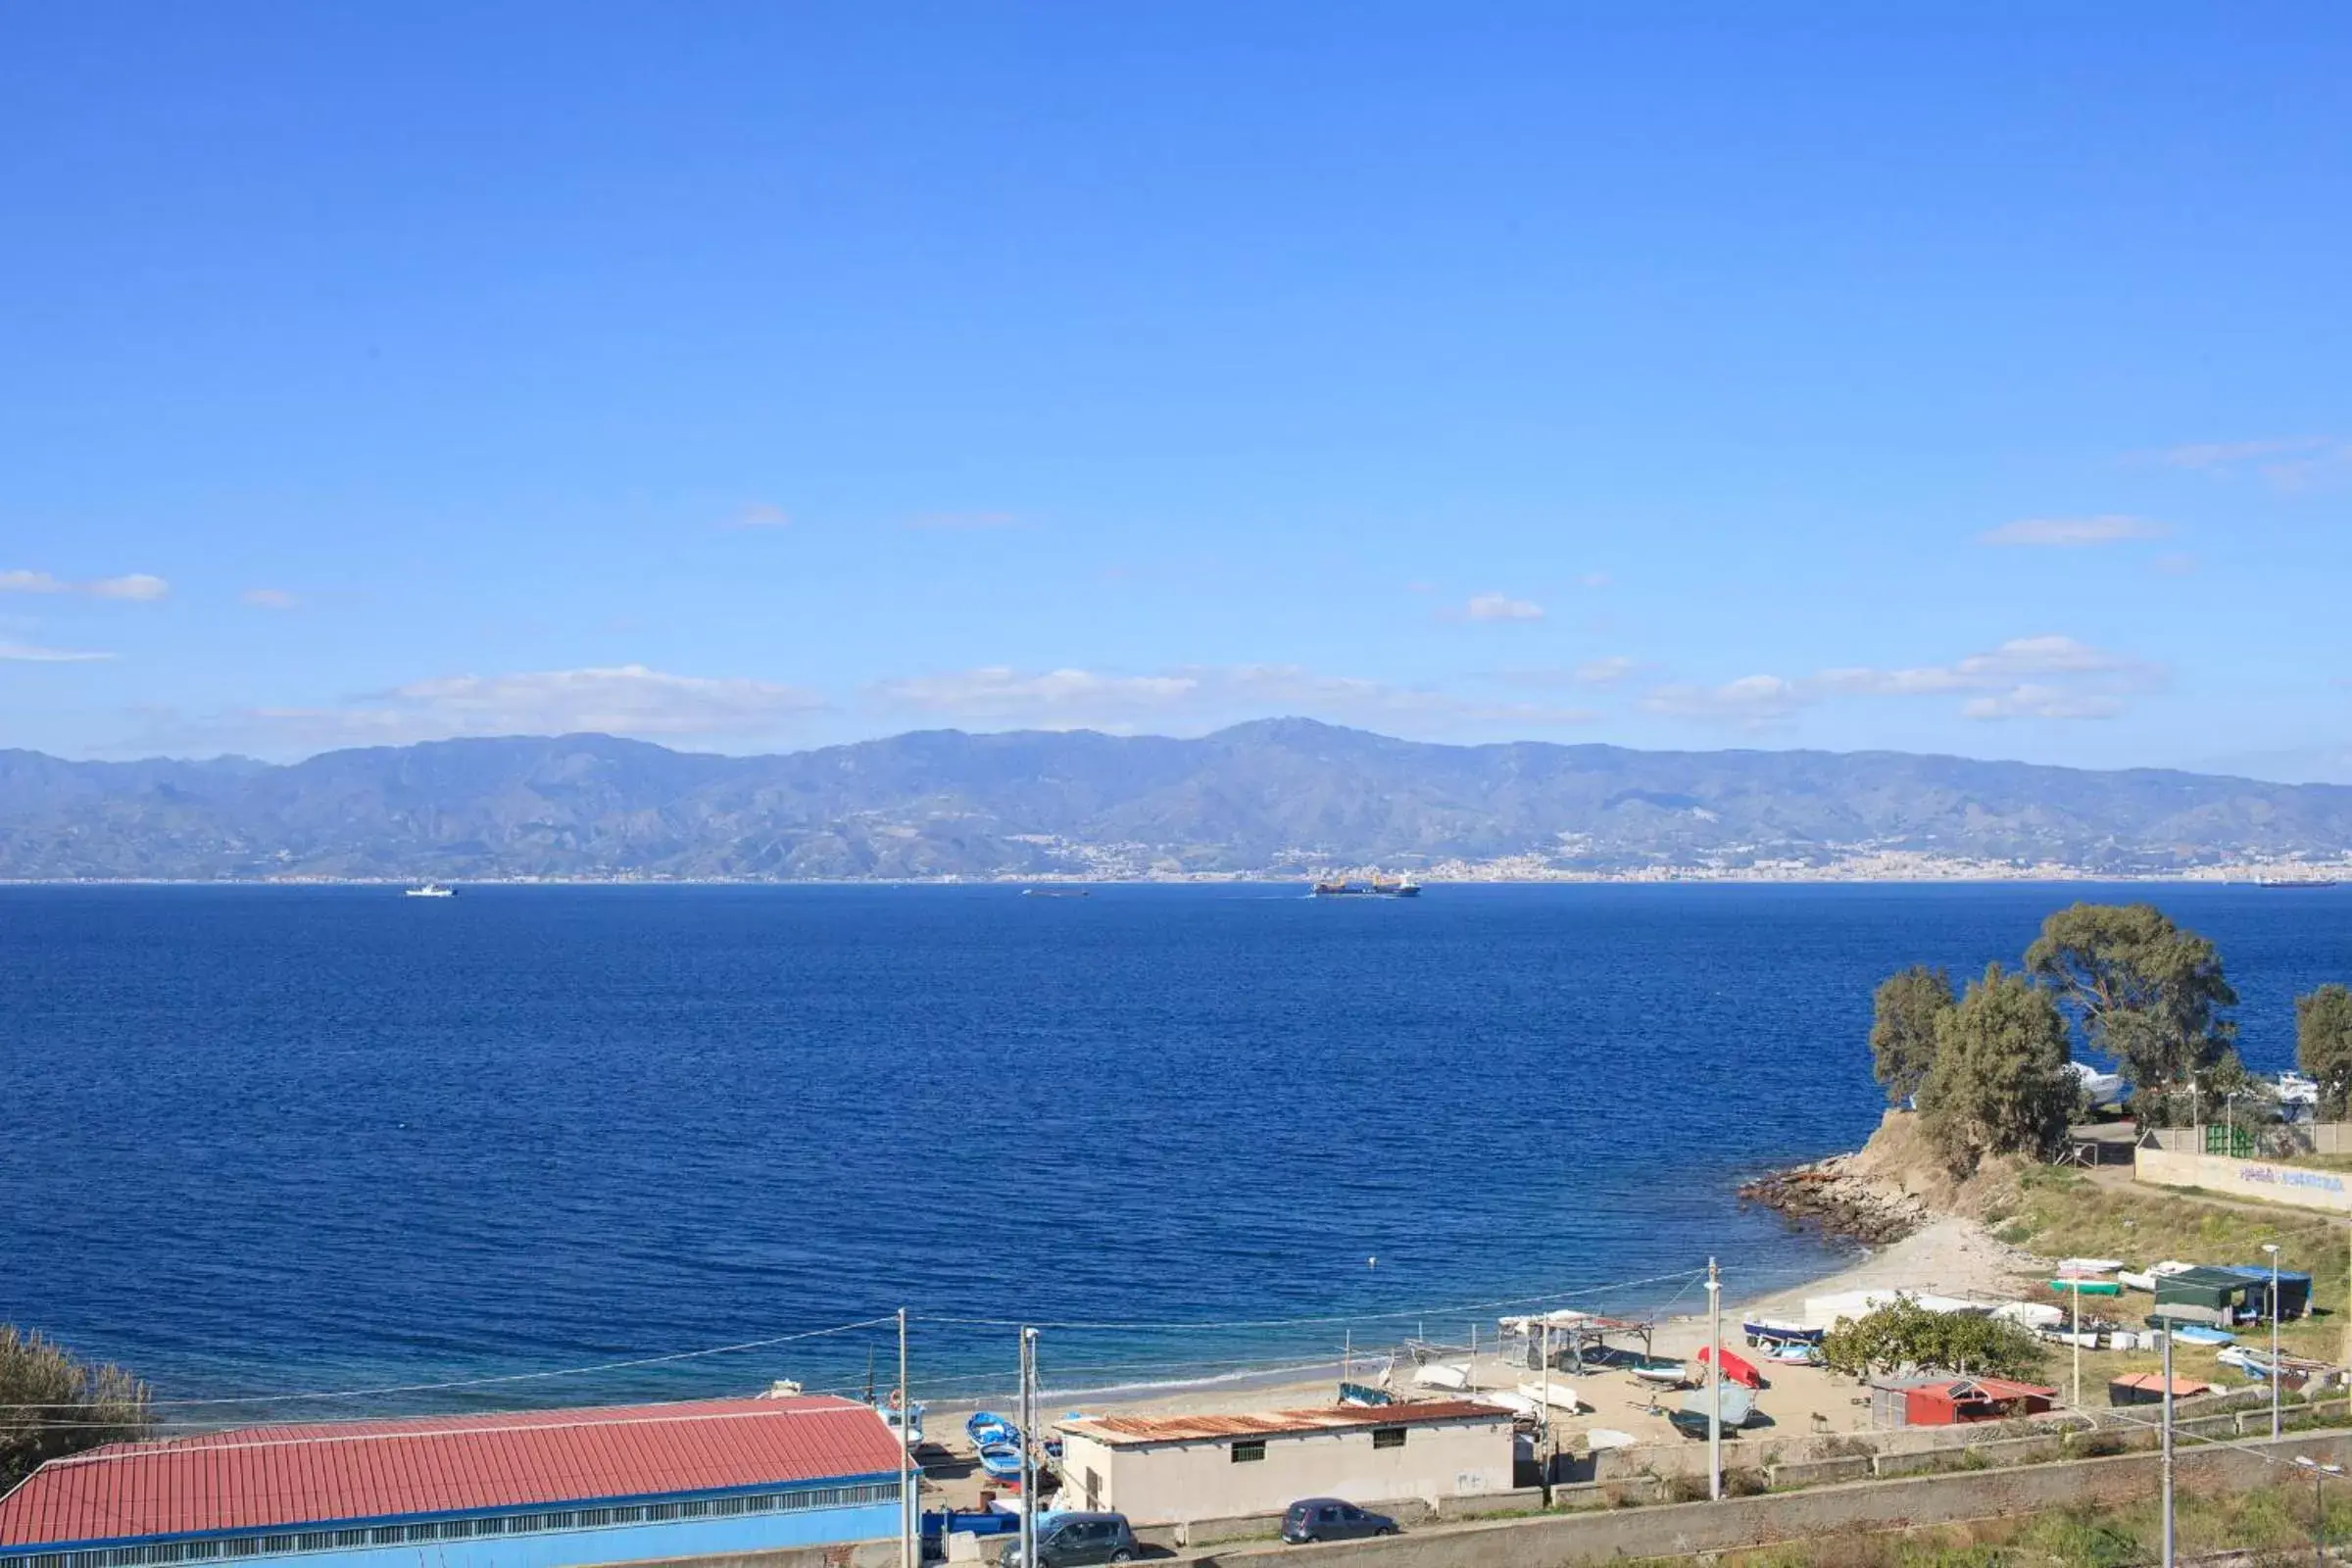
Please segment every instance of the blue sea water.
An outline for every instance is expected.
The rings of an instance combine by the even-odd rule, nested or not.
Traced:
[[[2079,897],[2148,896],[2148,889],[1874,886],[1432,887],[1418,902],[1314,901],[1275,887],[1099,887],[1089,899],[1025,899],[1002,887],[468,888],[455,901],[407,900],[384,888],[0,888],[0,1316],[139,1371],[172,1399],[394,1387],[514,1376],[760,1340],[912,1309],[917,1389],[940,1396],[1008,1382],[1016,1319],[1056,1323],[1042,1342],[1048,1382],[1066,1388],[1172,1380],[1494,1323],[1493,1303],[1651,1279],[1576,1298],[1608,1310],[1694,1305],[1690,1271],[1720,1255],[1732,1298],[1827,1270],[1833,1251],[1733,1197],[1743,1174],[1858,1144],[1881,1111],[1865,1044],[1872,985],[1902,963],[2015,961],[2046,912]],[[2352,896],[2187,886],[2154,893],[2174,916],[2218,940],[2240,996],[2245,1055],[2265,1071],[2292,1060],[2292,995],[2352,972]],[[366,1396],[350,1408],[445,1408],[741,1392],[786,1376],[818,1387],[890,1383],[891,1333],[872,1330],[602,1373]],[[175,1407],[180,1420],[318,1411],[315,1403]]]

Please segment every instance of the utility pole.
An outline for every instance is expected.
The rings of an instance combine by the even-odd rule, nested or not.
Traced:
[[[897,1310],[898,1350],[898,1405],[900,1447],[901,1568],[918,1568],[915,1544],[919,1518],[916,1512],[916,1495],[911,1474],[913,1404],[908,1378],[907,1314],[904,1306]]]
[[[2162,1404],[2162,1568],[2175,1568],[2175,1504],[2174,1374],[2173,1336],[2167,1319],[2167,1326],[2162,1332],[2164,1391]]]
[[[2279,1245],[2264,1243],[2263,1250],[2271,1255],[2271,1276],[2269,1304],[2271,1323],[2271,1359],[2269,1373],[2271,1388],[2271,1435],[2274,1441],[2279,1438],[2281,1431],[2281,1369],[2279,1363]]]
[[[1033,1451],[1035,1362],[1037,1330],[1025,1326],[1021,1331],[1020,1394],[1017,1405],[1020,1427],[1021,1524],[1020,1531],[1021,1568],[1035,1568],[1037,1557],[1035,1495],[1035,1470]]]
[[[1722,1496],[1721,1413],[1721,1369],[1722,1353],[1719,1275],[1715,1258],[1709,1257],[1707,1289],[1709,1301],[1710,1329],[1707,1387],[1709,1408],[1710,1500],[1720,1501]]]
[[[1539,1414],[1545,1443],[1544,1484],[1547,1489],[1553,1484],[1557,1447],[1554,1432],[1551,1391],[1551,1321],[1547,1312],[1543,1321],[1541,1347],[1543,1399]]]
[[[2072,1375],[2072,1404],[2079,1410],[2082,1404],[2082,1341],[2080,1315],[2081,1280],[2068,1281],[2073,1307],[2071,1341],[2073,1368]]]

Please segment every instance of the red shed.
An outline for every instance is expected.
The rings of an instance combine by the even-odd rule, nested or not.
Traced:
[[[2042,1413],[2053,1407],[2056,1389],[1992,1378],[1964,1378],[1913,1388],[1905,1393],[1906,1424],[1914,1426],[1954,1425]]]

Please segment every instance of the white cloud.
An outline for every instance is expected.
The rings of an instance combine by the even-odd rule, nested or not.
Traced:
[[[1475,595],[1463,609],[1462,613],[1472,620],[1490,622],[1535,620],[1544,618],[1545,612],[1542,607],[1530,601],[1513,598],[1498,591]]]
[[[108,661],[116,657],[113,653],[62,650],[9,641],[0,641],[0,662],[75,662]]]
[[[1961,715],[1973,720],[1991,720],[2022,716],[2048,719],[2094,719],[2114,717],[2123,710],[2121,701],[2111,694],[2074,691],[2039,683],[2025,683],[1998,694],[1973,698],[1962,705]]]
[[[418,680],[324,708],[254,708],[179,726],[177,736],[283,747],[392,744],[459,737],[593,731],[651,738],[756,737],[773,735],[824,704],[805,689],[738,677],[714,678],[677,675],[633,665],[488,675],[461,675]]]
[[[1610,656],[1578,663],[1571,671],[1572,678],[1579,684],[1596,686],[1615,684],[1632,674],[1638,667],[1637,662],[1626,656]]]
[[[1961,715],[1982,720],[2021,716],[2054,719],[2105,718],[2121,712],[2123,697],[2160,685],[2165,672],[2157,665],[2094,647],[2063,634],[2012,638],[1988,652],[1971,655],[1946,665],[1885,668],[1855,666],[1827,668],[1798,680],[1763,673],[1715,687],[1675,683],[1652,690],[1642,704],[1650,712],[1759,729],[1785,720],[1798,709],[1831,697],[1899,697],[1964,695]]]
[[[1019,520],[1013,514],[998,511],[925,513],[909,518],[905,525],[908,529],[922,531],[984,531],[1017,526]]]
[[[2001,679],[2024,676],[2125,671],[2145,668],[2140,662],[2100,650],[2064,635],[2044,635],[2008,640],[1990,653],[1963,658],[1954,668],[1969,680]]]
[[[1469,724],[1512,724],[1545,728],[1589,722],[1592,712],[1541,704],[1484,702],[1427,688],[1405,687],[1360,677],[1325,674],[1296,664],[1185,665],[1151,674],[1118,674],[1072,667],[1027,673],[1000,665],[883,681],[866,688],[867,701],[884,710],[914,712],[953,722],[1019,724],[1027,727],[1199,730],[1252,717],[1298,714],[1360,722],[1377,721],[1441,729]]]
[[[2183,444],[2144,456],[2166,466],[2226,478],[2251,476],[2280,491],[2294,492],[2317,488],[2327,483],[2352,477],[2352,440],[2337,436],[2306,436]]]
[[[1129,714],[1167,708],[1196,693],[1199,682],[1186,676],[1117,676],[1070,667],[1024,675],[1008,666],[983,666],[969,670],[882,681],[869,688],[868,695],[886,707],[969,719],[1017,719],[1039,721],[1052,728],[1055,715],[1067,715],[1072,724],[1084,724],[1104,713]]]
[[[783,508],[769,503],[753,503],[740,508],[734,514],[721,523],[722,527],[731,530],[764,530],[788,528],[793,520]]]
[[[253,607],[278,611],[289,611],[299,607],[300,602],[297,596],[288,591],[274,588],[254,588],[245,591],[240,597],[242,603]]]
[[[169,583],[162,577],[145,573],[132,574],[96,580],[87,585],[86,591],[94,597],[141,602],[160,600],[170,593]]]
[[[1979,542],[1987,546],[2080,547],[2170,537],[2171,528],[2157,521],[2125,514],[2101,514],[2088,516],[2021,519],[1997,526],[1980,535]]]
[[[1655,688],[1644,697],[1642,706],[1651,712],[1707,722],[1728,723],[1749,729],[1765,728],[1780,721],[1816,697],[1801,684],[1776,675],[1756,673],[1714,687],[1690,684],[1670,684]]]
[[[169,593],[169,584],[163,577],[145,573],[136,573],[80,583],[67,581],[45,571],[13,569],[0,572],[0,592],[51,594],[77,593],[97,598],[135,601],[151,601],[161,599]]]

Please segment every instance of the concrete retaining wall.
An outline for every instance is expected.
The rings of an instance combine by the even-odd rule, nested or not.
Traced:
[[[2135,1453],[2120,1457],[1854,1484],[1773,1495],[1618,1511],[1599,1511],[1309,1548],[1329,1568],[1479,1568],[1502,1560],[1521,1568],[1555,1568],[1608,1558],[1697,1554],[1847,1531],[1931,1526],[2037,1511],[2085,1502],[2120,1503],[2144,1499],[2157,1485],[2159,1458]],[[2245,1488],[2279,1478],[2273,1459],[2306,1455],[2330,1464],[2352,1459],[2352,1434],[2328,1434],[2261,1442],[2261,1452],[2194,1446],[2177,1455],[2181,1484],[2201,1488]],[[1262,1548],[1208,1554],[1205,1563],[1252,1565],[1266,1554]]]
[[[2263,1159],[2243,1159],[2144,1148],[2135,1151],[2134,1182],[2161,1186],[2201,1189],[2230,1196],[2337,1213],[2352,1212],[2352,1182],[2342,1173],[2286,1165]]]

